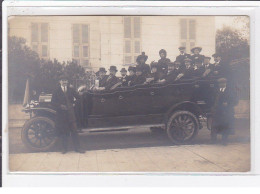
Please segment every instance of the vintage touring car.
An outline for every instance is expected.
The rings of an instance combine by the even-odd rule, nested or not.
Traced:
[[[196,79],[183,80],[175,83],[166,84],[139,85],[131,87],[120,87],[107,91],[95,91],[89,90],[82,95],[80,101],[76,101],[75,111],[77,118],[79,127],[83,132],[124,130],[134,128],[141,126],[150,127],[152,132],[156,132],[165,131],[172,142],[178,144],[187,143],[195,137],[202,126],[200,119],[209,117],[210,110],[212,106],[214,95],[214,91],[217,86],[217,78],[212,77],[205,79],[198,78]],[[23,111],[30,114],[31,118],[24,125],[22,131],[22,139],[24,144],[31,149],[37,151],[45,151],[51,148],[56,142],[58,138],[56,134],[55,123],[54,121],[56,113],[51,104],[51,94],[41,94],[38,101],[31,102]]]

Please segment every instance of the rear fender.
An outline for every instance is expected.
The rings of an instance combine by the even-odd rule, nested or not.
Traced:
[[[188,101],[184,101],[184,102],[179,103],[172,106],[167,112],[165,116],[165,121],[167,121],[169,117],[173,114],[173,112],[181,110],[189,111],[195,115],[196,115],[197,118],[204,113],[202,111],[201,109],[196,103]]]

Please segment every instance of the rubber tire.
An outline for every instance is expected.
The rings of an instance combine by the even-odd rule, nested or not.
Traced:
[[[26,133],[26,129],[34,122],[37,120],[42,120],[48,123],[53,127],[55,128],[55,124],[54,121],[47,117],[35,117],[25,122],[25,123],[22,129],[21,133],[21,137],[22,141],[26,147],[32,151],[40,152],[44,152],[50,150],[55,145],[58,140],[58,138],[56,135],[53,141],[49,145],[42,148],[34,147],[27,141]]]
[[[189,142],[198,134],[199,124],[198,118],[192,113],[188,111],[177,111],[173,113],[172,116],[168,119],[167,126],[166,131],[167,129],[167,134],[170,140],[175,144],[184,144]],[[183,114],[188,115],[192,117],[192,118],[195,123],[195,128],[194,132],[191,137],[187,140],[181,142],[177,141],[176,140],[172,138],[170,130],[170,126],[172,122],[177,116],[181,115]]]

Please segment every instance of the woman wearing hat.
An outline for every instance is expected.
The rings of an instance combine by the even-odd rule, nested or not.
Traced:
[[[150,72],[150,68],[148,64],[144,63],[147,61],[148,57],[149,56],[145,55],[145,52],[142,52],[142,54],[138,56],[136,60],[137,64],[137,66],[135,67],[141,68],[143,76],[149,76]]]
[[[170,59],[166,58],[167,54],[166,50],[162,49],[159,52],[160,58],[162,58],[158,60],[158,71],[160,79],[162,79],[167,75],[168,71],[168,64],[171,62]]]
[[[203,63],[204,57],[205,56],[200,54],[200,53],[202,49],[201,47],[195,47],[191,49],[191,51],[193,54],[191,57],[192,62],[194,65],[196,61],[197,62]]]

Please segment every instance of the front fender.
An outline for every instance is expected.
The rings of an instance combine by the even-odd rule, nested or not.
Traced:
[[[52,116],[56,115],[56,111],[53,109],[45,107],[31,107],[27,108],[24,108],[22,111],[26,113],[30,113],[31,118],[32,116],[32,114],[36,116]]]

